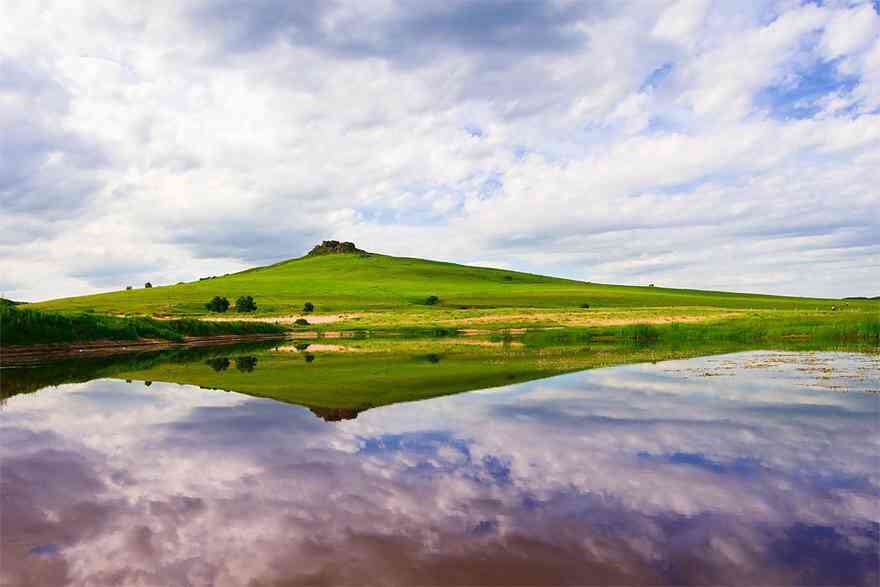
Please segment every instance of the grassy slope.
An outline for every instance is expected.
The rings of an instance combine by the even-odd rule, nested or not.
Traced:
[[[481,308],[576,308],[585,302],[596,307],[707,307],[741,309],[828,309],[841,301],[803,298],[690,290],[593,284],[497,269],[479,268],[425,260],[377,255],[363,256],[351,254],[307,257],[217,278],[182,284],[61,299],[34,304],[36,308],[61,311],[90,310],[111,313],[142,314],[197,315],[207,313],[204,304],[217,294],[233,300],[240,295],[254,295],[261,314],[289,314],[298,312],[305,301],[313,301],[319,313],[381,310],[436,311],[462,307]],[[879,307],[876,301],[849,301],[850,308],[873,311]],[[441,305],[430,307],[418,304],[430,295],[440,296]]]

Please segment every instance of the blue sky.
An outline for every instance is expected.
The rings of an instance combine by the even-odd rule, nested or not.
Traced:
[[[143,4],[79,2],[18,3],[7,10],[0,31],[0,290],[8,297],[28,300],[121,288],[127,284],[176,282],[301,255],[316,241],[327,238],[351,239],[367,250],[521,269],[594,281],[830,296],[877,295],[880,272],[880,18],[876,2],[649,0],[634,2],[307,2],[214,0]]]

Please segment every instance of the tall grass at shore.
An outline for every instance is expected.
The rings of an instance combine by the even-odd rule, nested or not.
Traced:
[[[186,336],[201,336],[261,334],[281,333],[286,330],[277,324],[258,322],[205,322],[197,320],[170,320],[166,321],[140,317],[119,317],[90,313],[56,313],[5,305],[0,308],[0,346],[16,345],[62,343],[78,341],[111,340],[136,340],[142,338],[155,338],[181,342]]]
[[[644,324],[634,324],[618,326],[569,328],[527,332],[523,337],[523,342],[528,345],[566,344],[606,339],[635,344],[650,344],[659,342],[671,344],[692,345],[715,342],[766,343],[802,340],[817,343],[854,343],[880,348],[880,314],[853,313],[820,317],[812,316],[800,316],[784,318],[760,317],[698,323],[676,323],[660,325]]]

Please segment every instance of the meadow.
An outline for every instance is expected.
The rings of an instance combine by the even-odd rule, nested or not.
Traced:
[[[878,309],[878,302],[869,300],[838,300],[732,293],[658,287],[606,285],[489,268],[481,268],[427,260],[380,255],[338,254],[305,257],[224,276],[210,277],[187,283],[119,291],[45,301],[34,305],[40,309],[60,311],[94,311],[113,314],[170,315],[198,316],[208,314],[205,304],[217,295],[232,299],[251,294],[258,304],[257,315],[286,315],[299,313],[306,302],[313,302],[318,313],[392,311],[438,312],[464,309],[480,310],[506,308],[581,309],[585,304],[592,308],[654,308],[693,307],[739,309],[778,309],[827,310],[845,304],[852,308]],[[429,296],[437,296],[436,304],[427,304]]]
[[[228,275],[204,278],[191,282],[51,300],[12,308],[3,320],[3,344],[151,337],[174,338],[215,333],[252,333],[284,330],[353,331],[431,335],[453,331],[491,332],[512,329],[579,328],[614,329],[632,324],[662,328],[675,324],[680,338],[696,331],[699,335],[761,339],[788,336],[872,339],[880,319],[880,301],[869,299],[837,300],[639,286],[605,285],[504,270],[358,252],[308,256]],[[211,312],[205,305],[217,296],[233,300],[243,296],[254,296],[256,312]]]

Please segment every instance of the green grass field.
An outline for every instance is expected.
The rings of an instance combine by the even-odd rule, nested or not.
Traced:
[[[772,309],[826,311],[834,305],[860,311],[878,311],[880,303],[870,300],[835,300],[650,287],[603,285],[496,269],[471,267],[456,264],[381,255],[338,254],[301,258],[225,276],[180,284],[52,300],[33,304],[36,308],[57,311],[94,311],[112,314],[181,316],[207,315],[206,303],[214,296],[223,296],[233,301],[240,295],[253,295],[258,305],[257,315],[289,315],[298,313],[306,301],[314,302],[316,314],[387,311],[423,317],[406,321],[415,323],[461,310],[475,312],[509,309],[578,310],[587,303],[591,309],[640,308]],[[438,296],[437,305],[424,305],[428,296]]]

